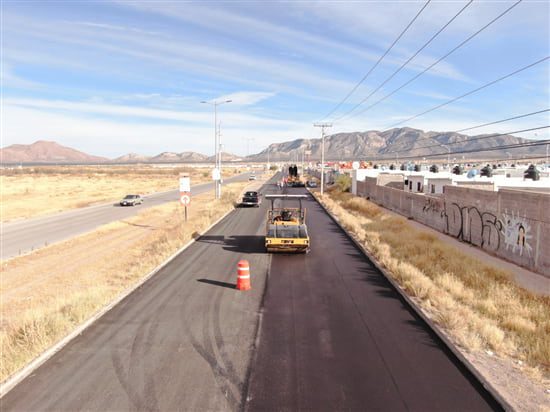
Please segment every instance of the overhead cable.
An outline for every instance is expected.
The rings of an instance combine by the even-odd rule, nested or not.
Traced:
[[[328,114],[323,117],[323,119],[327,118],[338,109],[341,105],[347,101],[347,100],[357,89],[368,77],[372,72],[379,64],[392,49],[395,45],[408,30],[424,10],[432,0],[428,0],[415,16],[409,23],[405,28],[393,42],[390,46],[370,69],[367,73],[352,89]]]
[[[490,125],[501,123],[506,121],[513,120],[530,116],[537,114],[544,113],[550,111],[550,109],[547,109],[539,111],[533,112],[526,114],[512,117],[484,124],[449,132],[440,133],[433,136],[425,137],[416,140],[414,143],[425,140],[433,140],[437,141],[436,138],[447,135],[450,133],[458,133],[464,131],[471,130],[485,126]],[[415,150],[429,147],[433,147],[434,145],[424,146],[407,148],[403,148],[399,150],[392,150],[385,153],[389,153],[400,152],[410,150]],[[409,142],[398,142],[392,145],[393,147],[401,145],[410,144]],[[466,141],[478,140],[478,138],[474,137]],[[480,138],[483,139],[492,136],[484,136]],[[517,133],[519,131],[507,133],[509,134],[513,133]],[[452,143],[443,143],[443,145],[447,145]],[[442,144],[438,142],[435,146]],[[497,136],[501,136],[501,134],[497,134]],[[522,130],[525,131],[531,131],[530,130]]]
[[[435,66],[450,55],[463,46],[468,42],[506,14],[524,0],[519,0],[511,6],[469,37],[428,67],[406,82],[363,110],[357,112],[350,117],[356,116],[360,114],[364,113],[377,105],[402,89],[417,79]],[[340,118],[336,120],[340,120]]]
[[[375,89],[366,97],[358,103],[350,110],[336,118],[335,120],[341,119],[352,112],[358,107],[360,106],[379,90],[397,74],[404,68],[421,52],[442,32],[465,10],[474,2],[471,0],[462,8],[443,26],[419,49],[406,61],[395,71],[387,78]]]

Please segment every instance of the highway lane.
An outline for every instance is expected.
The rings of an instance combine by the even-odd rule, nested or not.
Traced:
[[[455,359],[419,317],[405,304],[383,276],[356,248],[347,237],[312,198],[304,202],[311,241],[311,252],[306,255],[273,255],[264,303],[258,350],[252,363],[248,397],[247,410],[296,410],[333,411],[350,410],[481,411],[499,409],[498,405]],[[288,193],[303,193],[305,189],[289,189]]]
[[[4,396],[1,401],[2,411],[31,411],[45,410],[68,411],[82,410],[95,411],[147,410],[175,411],[238,410],[246,390],[249,362],[257,329],[259,309],[271,256],[264,253],[263,228],[267,204],[259,208],[237,209],[143,285]],[[235,290],[237,262],[243,257],[250,261],[253,290],[245,292]],[[273,183],[263,191],[274,187]]]
[[[313,200],[307,200],[309,230],[312,241],[312,251],[306,255],[266,255],[263,246],[263,225],[268,201],[258,209],[237,209],[136,291],[2,398],[2,411],[53,410],[261,410],[423,410],[463,410],[474,411],[499,410],[498,406],[397,294],[388,283]],[[248,292],[234,291],[236,263],[243,257],[251,262],[253,291]],[[264,193],[277,192],[273,183]],[[301,193],[304,189],[290,189],[288,193]],[[262,320],[257,331],[260,308]]]
[[[60,241],[91,231],[104,224],[134,216],[145,208],[157,206],[167,202],[178,200],[179,192],[176,190],[167,192],[153,194],[146,197],[143,204],[135,207],[119,207],[117,203],[83,208],[59,213],[54,215],[1,224],[1,259],[7,259],[45,246]],[[213,190],[213,182],[192,186],[192,194],[196,195]],[[245,173],[225,179],[225,183],[247,180],[249,173]]]

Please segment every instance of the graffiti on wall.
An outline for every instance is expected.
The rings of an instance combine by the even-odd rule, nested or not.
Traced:
[[[532,253],[532,246],[529,244],[532,237],[531,230],[531,226],[526,221],[525,216],[521,219],[519,212],[515,215],[514,212],[509,213],[506,209],[503,215],[503,233],[506,250],[510,250],[514,253],[519,253],[521,257],[525,252],[530,258]]]
[[[423,207],[423,213],[430,213],[441,214],[442,211],[440,206],[440,202],[439,202],[435,199],[429,198],[431,197],[426,197],[424,206]]]
[[[521,256],[526,255],[531,258],[533,249],[531,244],[532,234],[531,226],[525,216],[521,217],[519,213],[505,211],[501,219],[491,212],[483,212],[474,206],[461,206],[456,203],[445,203],[445,209],[441,215],[446,225],[446,233],[470,244],[493,251],[499,250],[502,246],[513,253]]]
[[[444,217],[446,220],[446,232],[451,235],[463,241],[471,244],[477,246],[495,251],[499,249],[503,224],[495,215],[489,212],[481,212],[476,206],[461,206],[456,203],[446,204],[445,207]]]

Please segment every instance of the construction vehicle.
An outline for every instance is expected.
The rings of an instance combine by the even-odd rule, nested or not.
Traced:
[[[267,251],[271,253],[275,252],[290,253],[305,253],[309,251],[310,241],[305,221],[306,211],[302,206],[302,199],[307,198],[307,195],[265,195],[266,199],[271,200],[271,208],[268,212],[267,216],[265,246]],[[299,207],[290,208],[283,204],[279,207],[275,207],[275,200],[285,201],[298,200]]]
[[[290,187],[304,187],[305,185],[298,173],[298,169],[297,165],[290,165],[288,171],[289,169],[289,174],[287,180],[287,185]]]

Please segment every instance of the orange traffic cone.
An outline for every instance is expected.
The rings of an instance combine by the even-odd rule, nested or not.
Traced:
[[[250,275],[249,262],[246,260],[242,260],[238,262],[237,284],[236,289],[239,290],[251,290],[250,279]]]

